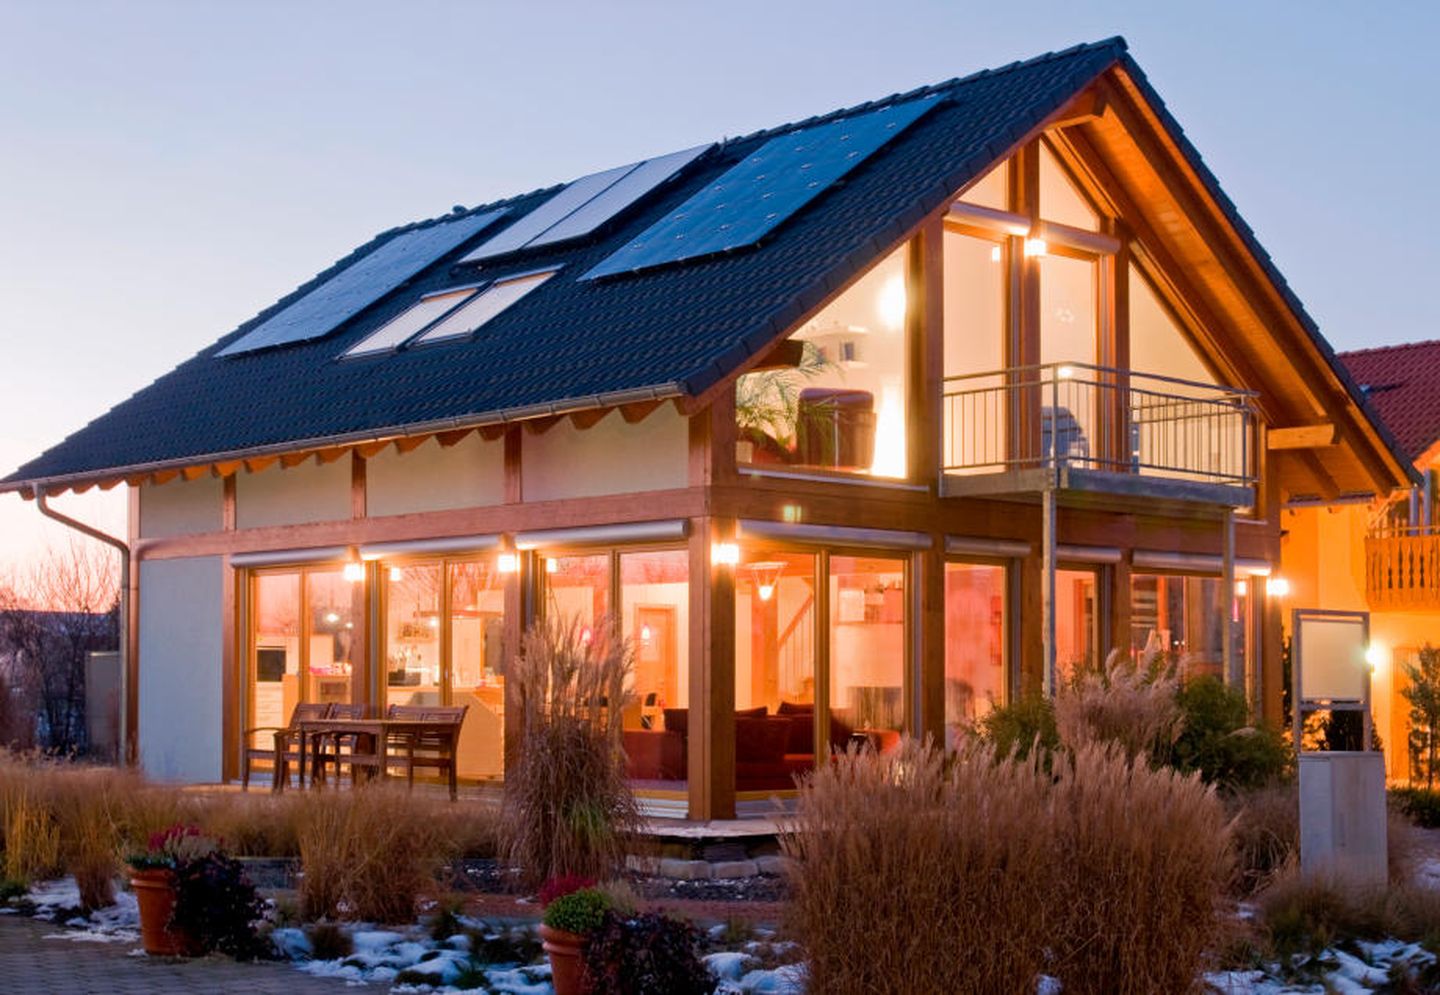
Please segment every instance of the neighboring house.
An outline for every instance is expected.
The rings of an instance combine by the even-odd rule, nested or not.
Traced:
[[[86,662],[90,653],[112,651],[117,647],[117,612],[101,613],[37,610],[5,605],[0,607],[0,724],[0,749],[10,746],[23,749],[37,746],[62,752],[83,751],[88,747],[87,723]]]
[[[1015,694],[1049,689],[1070,670],[1118,652],[1160,649],[1244,688],[1269,717],[1280,714],[1281,609],[1253,587],[1280,559],[1282,507],[1315,494],[1386,494],[1409,483],[1408,464],[1118,38],[632,165],[383,234],[1,483],[26,494],[131,484],[131,539],[138,562],[134,715],[140,761],[156,777],[235,779],[243,728],[280,723],[298,700],[467,703],[461,775],[499,778],[514,725],[502,654],[539,613],[616,617],[637,648],[636,705],[624,714],[632,771],[653,807],[715,819],[758,804],[853,734],[886,743],[901,731],[944,737]]]
[[[1293,606],[1369,611],[1373,654],[1372,693],[1375,727],[1385,747],[1388,775],[1401,781],[1411,777],[1409,705],[1401,693],[1406,686],[1405,665],[1415,663],[1418,649],[1428,643],[1440,647],[1440,512],[1436,506],[1436,471],[1440,464],[1440,341],[1428,341],[1342,353],[1339,358],[1413,463],[1420,478],[1416,485],[1373,498],[1365,494],[1345,503],[1336,489],[1323,496],[1320,507],[1293,506],[1283,517],[1282,568],[1291,588],[1287,600]]]

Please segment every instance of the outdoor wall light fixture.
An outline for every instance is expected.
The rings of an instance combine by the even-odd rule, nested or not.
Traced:
[[[1367,648],[1365,652],[1365,659],[1372,672],[1377,671],[1384,665],[1388,658],[1388,653],[1383,645],[1375,643],[1371,643]]]
[[[1023,252],[1026,257],[1042,257],[1048,254],[1048,246],[1045,239],[1036,237],[1027,237],[1024,242]]]
[[[362,562],[357,558],[349,561],[343,567],[342,575],[345,581],[353,583],[362,582],[365,578],[365,568]]]
[[[510,552],[500,553],[497,559],[497,571],[503,574],[517,573],[520,568],[520,559],[517,553]]]
[[[740,552],[738,544],[732,541],[720,541],[712,543],[711,558],[712,565],[719,567],[734,567],[738,565],[740,560]]]
[[[1266,583],[1266,592],[1268,596],[1278,598],[1287,597],[1291,592],[1291,587],[1289,581],[1285,578],[1276,576],[1267,578]]]

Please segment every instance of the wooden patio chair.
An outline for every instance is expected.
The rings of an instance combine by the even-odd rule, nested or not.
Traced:
[[[301,762],[299,723],[305,720],[324,719],[330,717],[332,705],[328,703],[299,703],[294,707],[288,725],[284,727],[258,727],[245,730],[242,740],[244,744],[242,768],[242,790],[248,791],[252,762],[258,759],[269,759],[272,764],[272,791],[281,792],[289,778],[289,765],[291,761]],[[256,734],[271,733],[271,746],[255,746],[252,741]]]
[[[374,773],[378,768],[378,756],[372,742],[368,751],[362,749],[361,740],[373,738],[349,733],[327,732],[318,739],[312,750],[313,766],[312,783],[325,783],[328,765],[334,764],[337,783],[342,775],[342,765],[350,765],[353,784],[357,768],[364,768]],[[368,705],[353,703],[335,703],[332,707],[329,719],[361,720],[368,717],[369,709]]]
[[[405,767],[407,782],[413,789],[415,767],[432,768],[447,774],[450,798],[454,802],[458,796],[457,757],[460,731],[469,706],[410,706],[390,705],[387,714],[388,718],[428,721],[444,723],[444,727],[415,734],[401,733],[392,736],[389,744],[390,762]]]

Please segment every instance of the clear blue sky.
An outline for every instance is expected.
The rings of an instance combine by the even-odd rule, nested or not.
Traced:
[[[1430,297],[1440,266],[1440,194],[1432,177],[1440,131],[1432,101],[1440,91],[1440,4],[1068,2],[753,2],[468,3],[90,2],[0,0],[0,470],[4,473],[152,380],[382,229],[657,153],[756,129],[1084,41],[1120,34],[1333,343],[1341,349],[1440,336]],[[34,509],[0,496],[0,567],[39,542]],[[119,526],[114,500],[83,507]]]

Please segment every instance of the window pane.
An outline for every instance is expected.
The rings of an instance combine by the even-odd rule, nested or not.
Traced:
[[[252,681],[249,713],[246,724],[250,728],[287,726],[295,705],[301,701],[300,641],[301,636],[300,579],[299,573],[267,574],[254,576],[254,603],[252,615],[254,656],[251,673]],[[252,746],[271,747],[274,739],[261,732],[252,738]]]
[[[441,566],[434,563],[387,567],[383,571],[386,581],[386,704],[406,706],[442,705],[440,661]]]
[[[964,193],[960,199],[966,202],[1001,210],[1009,210],[1008,191],[1008,160],[994,167]]]
[[[1132,263],[1128,270],[1131,368],[1137,371],[1212,384],[1217,382],[1189,338],[1174,319],[1149,282]]]
[[[906,472],[906,248],[902,248],[886,258],[790,338],[802,347],[795,356],[781,358],[790,364],[746,375],[737,382],[737,420],[740,431],[739,459],[745,463],[789,465],[903,477]]]
[[[364,584],[346,580],[340,570],[307,573],[306,578],[310,630],[308,644],[309,700],[321,703],[345,703],[352,700],[352,681],[357,660],[358,639],[364,624]]]
[[[1001,376],[975,376],[996,373],[1004,364],[1006,274],[1005,253],[1000,243],[948,231],[944,233],[944,376],[963,378],[945,384],[943,464],[948,467],[976,467],[1001,456],[996,440],[1003,439],[1004,401]]]
[[[450,643],[447,692],[449,704],[468,706],[458,745],[458,774],[470,778],[502,778],[504,767],[504,677],[502,673],[502,648],[504,629],[504,579],[490,561],[468,561],[449,565],[450,605]]]
[[[1096,605],[1096,574],[1087,570],[1058,570],[1056,574],[1056,666],[1058,680],[1063,683],[1072,679],[1077,671],[1095,669],[1099,663],[1096,654],[1098,639],[1098,619]]]
[[[554,275],[554,271],[550,271],[498,282],[485,289],[479,296],[448,316],[420,337],[419,342],[430,342],[446,338],[469,334],[514,304]]]
[[[390,350],[403,343],[443,314],[475,293],[473,288],[459,291],[434,295],[424,298],[350,349],[345,355],[352,356]]]
[[[545,559],[547,595],[546,609],[555,618],[567,621],[577,618],[582,626],[592,627],[609,613],[610,557],[607,553],[594,555],[566,556]]]
[[[805,714],[804,730],[792,737],[791,753],[813,753],[812,713],[815,696],[815,557],[810,554],[764,551],[745,554],[736,572],[736,706],[741,710],[765,707],[770,714]]]
[[[945,716],[947,746],[954,746],[959,733],[1006,700],[1005,657],[1005,568],[1000,566],[956,563],[946,563],[945,568]]]
[[[1095,364],[1097,359],[1097,330],[1096,263],[1051,254],[1041,259],[1041,363],[1046,364]],[[1068,378],[1062,368],[1054,393],[1046,387],[1042,403],[1043,454],[1049,455],[1052,444],[1057,457],[1083,462],[1102,457],[1096,426],[1094,373],[1077,367]],[[1053,443],[1049,434],[1055,432]]]
[[[623,634],[635,644],[634,688],[638,701],[624,721],[625,728],[659,728],[663,708],[688,705],[688,660],[689,554],[687,549],[623,554],[620,559]]]
[[[1040,212],[1042,219],[1089,230],[1099,230],[1099,217],[1084,196],[1073,184],[1055,156],[1046,144],[1042,141],[1040,160]]]
[[[1222,679],[1226,613],[1238,622],[1233,635],[1236,652],[1243,655],[1245,647],[1244,599],[1223,598],[1223,583],[1220,578],[1164,575],[1134,575],[1132,579],[1131,608],[1131,650],[1142,662],[1158,656],[1166,663],[1177,665],[1183,676],[1206,675]]]
[[[904,561],[864,557],[834,556],[830,560],[830,740],[833,745],[842,749],[853,735],[862,735],[882,750],[897,743],[904,719],[905,623]]]

